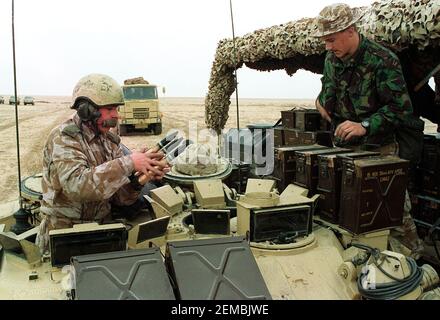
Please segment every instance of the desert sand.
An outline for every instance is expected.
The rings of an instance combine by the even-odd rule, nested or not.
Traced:
[[[28,176],[41,172],[42,168],[42,151],[46,138],[52,129],[60,123],[75,113],[69,108],[70,98],[57,96],[35,96],[35,106],[18,106],[20,143],[20,159],[22,179]],[[152,135],[126,136],[122,137],[122,142],[132,150],[146,146],[152,146],[163,137],[172,129],[179,129],[189,137],[189,128],[198,128],[197,134],[201,136],[198,141],[203,140],[202,129],[206,128],[204,121],[204,98],[161,98],[161,110],[163,114],[163,133],[159,136]],[[0,105],[0,203],[18,198],[18,171],[16,141],[15,108],[9,105]],[[240,127],[244,127],[249,124],[260,123],[270,123],[275,124],[280,117],[280,111],[290,109],[294,107],[313,107],[313,100],[240,99],[239,98],[240,120]],[[232,100],[226,129],[236,128],[236,106],[235,99]],[[425,132],[433,134],[436,130],[436,126],[427,121]]]

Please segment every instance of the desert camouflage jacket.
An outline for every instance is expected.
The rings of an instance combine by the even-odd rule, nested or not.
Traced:
[[[400,63],[396,55],[384,47],[361,36],[360,46],[354,55],[346,61],[342,61],[331,52],[327,52],[322,80],[322,89],[318,98],[321,105],[328,111],[334,122],[334,129],[340,123],[346,120],[358,122],[369,119],[370,125],[370,131],[368,136],[358,140],[353,144],[360,144],[367,143],[383,145],[394,141],[394,129],[413,113],[411,101],[407,90]]]
[[[130,205],[137,199],[139,192],[133,189],[128,178],[134,170],[134,166],[130,156],[124,156],[119,145],[119,137],[112,134],[101,135],[95,136],[93,130],[80,123],[80,118],[76,115],[54,129],[48,137],[43,153],[43,172],[42,187],[43,195],[41,212],[47,215],[54,215],[67,217],[73,220],[98,221],[107,216],[110,212],[112,203],[119,205]]]

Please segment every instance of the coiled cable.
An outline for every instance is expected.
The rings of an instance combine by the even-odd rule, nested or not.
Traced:
[[[402,279],[396,278],[384,270],[378,260],[381,254],[379,249],[361,244],[352,244],[353,246],[367,251],[368,255],[372,257],[374,265],[384,274],[388,277],[394,280],[393,282],[376,284],[374,288],[364,288],[363,281],[368,274],[369,271],[363,272],[358,276],[357,283],[358,291],[364,298],[372,300],[393,300],[403,296],[413,291],[419,286],[423,276],[423,269],[417,265],[415,260],[410,257],[406,257],[408,263],[411,271],[409,276]],[[396,259],[395,257],[387,256],[388,258]],[[365,262],[365,266],[367,266],[367,262]]]

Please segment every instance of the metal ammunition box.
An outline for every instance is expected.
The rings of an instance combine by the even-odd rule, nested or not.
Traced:
[[[339,208],[341,184],[342,172],[342,159],[345,158],[356,159],[375,156],[380,156],[379,152],[360,151],[362,152],[353,152],[338,154],[324,154],[318,155],[318,164],[319,170],[317,192],[321,194],[318,205],[319,214],[321,218],[332,223],[339,223]]]
[[[237,164],[241,162],[260,164],[260,159],[257,157],[263,157],[267,154],[266,150],[273,151],[274,133],[274,128],[273,124],[259,123],[261,124],[249,124],[246,129],[231,129],[225,134],[223,134],[223,143],[221,149],[222,156],[230,160],[232,163]]]
[[[415,191],[427,195],[440,199],[440,139],[438,139],[434,136],[430,135],[425,135],[421,161],[418,167],[416,177],[416,184]]]
[[[296,160],[296,166],[295,181],[294,183],[305,188],[309,190],[309,195],[315,195],[318,182],[319,171],[318,160],[318,155],[330,154],[345,153],[350,152],[350,149],[342,148],[330,148],[332,149],[320,150],[303,150],[295,152]]]
[[[402,225],[403,208],[408,175],[409,161],[394,157],[385,157],[383,158],[361,159],[343,159],[342,186],[341,191],[340,214],[340,226],[357,235],[358,234]]]
[[[282,124],[284,128],[288,128],[292,129],[295,128],[295,111],[293,110],[289,110],[287,111],[281,111]]]
[[[284,138],[283,128],[274,128],[274,147],[281,147],[285,145]]]
[[[223,180],[226,185],[232,188],[235,188],[237,191],[242,192],[242,190],[245,190],[250,173],[251,169],[251,164],[242,162],[239,164],[232,164],[232,170],[230,175],[224,180]]]
[[[215,239],[182,241],[168,242],[165,259],[167,268],[170,275],[174,281],[176,298],[184,300],[228,300],[271,299],[271,297],[248,243],[243,237],[228,237]]]
[[[159,248],[148,248],[150,249],[133,250],[92,255],[76,256],[72,258],[72,264],[75,271],[75,292],[74,297],[78,300],[175,300],[174,295]]]
[[[288,147],[275,148],[274,153],[274,176],[277,180],[277,187],[280,192],[286,188],[288,184],[293,183],[294,181],[296,169],[295,162],[295,151],[307,150],[328,149],[328,147],[323,146],[314,144],[316,145],[312,145]]]
[[[423,143],[423,152],[421,161],[419,167],[427,171],[436,173],[440,173],[440,139],[437,139],[436,136],[430,135],[425,135]]]
[[[430,224],[434,224],[440,217],[440,200],[431,197],[420,195],[411,195],[411,201],[412,205],[411,214],[413,218]]]
[[[294,128],[303,131],[316,131],[325,130],[321,128],[322,123],[321,120],[322,118],[319,112],[315,109],[311,109],[307,110],[295,110],[295,124]]]
[[[332,139],[332,133],[329,131],[303,131],[296,129],[284,129],[284,142],[286,146],[291,146],[308,145],[317,144],[326,146],[331,147],[333,146]]]
[[[415,190],[421,193],[432,197],[439,198],[440,198],[440,173],[436,173],[422,169],[423,168],[418,168],[417,170],[418,188]]]
[[[222,136],[223,138],[221,153],[222,156],[230,160],[233,164],[237,164],[241,162],[252,163],[253,159],[252,157],[253,145],[253,135],[250,129],[246,128],[242,128],[238,131],[237,129],[232,128]]]

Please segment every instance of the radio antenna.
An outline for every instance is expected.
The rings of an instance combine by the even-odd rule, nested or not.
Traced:
[[[15,212],[13,216],[16,220],[16,224],[13,225],[9,230],[13,232],[18,235],[32,228],[28,221],[30,214],[28,211],[23,208],[23,204],[21,192],[21,175],[20,156],[19,133],[18,110],[18,97],[17,92],[16,69],[15,44],[14,10],[14,0],[12,0],[12,38],[13,60],[13,69],[14,85],[15,107],[16,136],[17,163],[18,165],[18,180],[19,202],[20,209]]]
[[[237,137],[239,149],[238,173],[238,193],[241,193],[241,156],[240,133],[240,114],[239,110],[238,89],[237,64],[237,52],[235,38],[235,33],[234,20],[233,15],[232,0],[229,0],[230,4],[230,9],[231,23],[233,40],[234,68],[234,81],[236,101],[236,110],[237,132]]]

